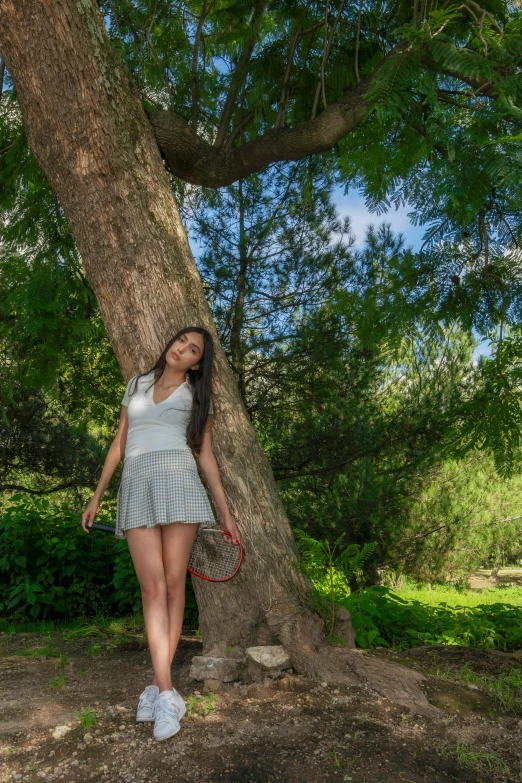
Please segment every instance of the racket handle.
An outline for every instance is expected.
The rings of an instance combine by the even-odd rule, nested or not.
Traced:
[[[90,524],[86,523],[86,528],[90,531],[92,529],[115,533],[115,526],[108,525],[104,523],[98,522],[94,522]],[[81,521],[80,524],[81,527]]]

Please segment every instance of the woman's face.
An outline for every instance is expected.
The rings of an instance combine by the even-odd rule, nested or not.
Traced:
[[[168,365],[177,370],[185,372],[190,369],[197,369],[200,360],[203,354],[204,344],[203,335],[198,332],[188,332],[181,335],[170,347],[166,355],[166,361]]]

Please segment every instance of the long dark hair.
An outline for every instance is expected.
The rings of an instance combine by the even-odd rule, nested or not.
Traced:
[[[197,332],[203,335],[204,347],[198,370],[189,369],[187,372],[193,396],[193,401],[190,418],[186,433],[187,443],[196,453],[200,452],[206,422],[208,417],[212,388],[212,371],[214,355],[214,349],[212,337],[205,328],[197,326],[187,326],[176,333],[167,344],[153,367],[146,372],[136,376],[133,391],[129,394],[134,394],[137,389],[139,379],[154,371],[154,377],[149,389],[162,374],[166,364],[166,355],[173,343],[182,335],[189,332]]]

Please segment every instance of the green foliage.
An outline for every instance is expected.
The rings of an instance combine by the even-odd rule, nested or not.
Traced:
[[[307,535],[305,531],[297,528],[293,532],[303,559],[296,561],[290,561],[290,565],[297,568],[311,579],[314,585],[312,595],[317,611],[324,615],[329,623],[329,631],[327,638],[331,641],[337,641],[339,637],[334,634],[335,618],[335,599],[339,591],[344,592],[348,588],[350,580],[359,573],[377,546],[376,542],[366,544],[361,548],[356,544],[349,545],[336,554],[336,550],[341,544],[346,533],[341,534],[331,546],[329,541],[325,539],[318,541]],[[325,592],[328,598],[325,602]]]
[[[350,592],[346,579],[358,569],[375,547],[370,545],[362,549],[348,547],[335,556],[335,550],[343,536],[331,547],[327,541],[316,541],[299,529],[295,535],[304,559],[291,564],[299,566],[313,581],[313,596],[318,612],[329,613],[328,620],[334,616],[335,607],[341,605],[349,610],[358,645],[363,648],[382,646],[403,649],[426,644],[442,644],[511,650],[522,647],[522,592],[518,590],[493,590],[480,593],[445,587],[433,591],[411,590],[394,591],[388,587],[376,586]],[[329,633],[333,637],[333,621]]]
[[[97,720],[94,710],[90,707],[86,707],[80,712],[76,711],[75,714],[78,719],[83,727],[84,728],[89,728],[96,724]]]
[[[486,451],[474,450],[464,458],[444,461],[433,474],[431,479],[410,507],[409,518],[402,523],[400,534],[388,552],[389,561],[402,573],[411,575],[422,581],[431,582],[443,578],[461,578],[485,563],[492,567],[497,560],[500,565],[516,564],[522,556],[522,476],[517,474],[508,479],[500,477],[496,471],[493,456]]]
[[[357,641],[361,647],[380,645],[403,649],[426,644],[452,644],[498,649],[506,651],[522,647],[522,605],[512,606],[500,602],[472,607],[454,605],[444,602],[436,606],[429,606],[416,599],[405,600],[385,586],[375,586],[338,599],[350,611]]]
[[[142,610],[141,592],[127,544],[106,533],[96,531],[86,534],[79,525],[83,509],[67,500],[60,501],[19,493],[14,493],[0,515],[0,611],[4,618],[19,619],[29,616],[37,620],[85,617],[90,619],[98,614],[117,616],[126,616]],[[188,573],[184,621],[193,627],[197,622],[197,605]],[[97,513],[97,521],[113,524],[115,509],[114,500],[105,500]]]
[[[200,716],[205,717],[215,709],[219,700],[219,696],[212,691],[204,696],[196,694],[189,695],[187,699],[187,712],[190,718]]]
[[[116,607],[130,611],[135,611],[139,596],[137,584],[122,561],[128,553],[106,536],[86,535],[78,525],[79,513],[68,503],[58,506],[45,497],[32,497],[18,493],[12,496],[0,519],[0,610],[6,615],[17,617],[27,613],[36,619],[82,616],[86,617]],[[114,558],[116,562],[116,576],[121,566],[126,575],[126,585],[120,590],[110,590]],[[108,521],[108,511],[100,508],[98,519]]]
[[[428,246],[444,238],[454,245],[464,230],[479,244],[485,221],[490,239],[505,232],[507,226],[520,239],[521,160],[515,145],[522,128],[522,78],[518,67],[522,53],[522,17],[519,5],[497,0],[478,4],[433,2],[428,6],[389,0],[362,3],[329,2],[325,33],[332,34],[332,46],[325,57],[324,7],[319,4],[270,4],[260,16],[254,4],[232,3],[204,5],[183,0],[174,14],[171,6],[120,0],[102,4],[110,39],[121,58],[126,62],[149,110],[171,107],[189,123],[197,116],[197,133],[212,143],[220,126],[230,144],[238,147],[276,127],[293,128],[311,118],[322,66],[325,80],[316,109],[318,114],[345,100],[361,81],[365,84],[366,120],[337,144],[330,157],[346,187],[362,189],[370,209],[380,212],[392,204],[411,204],[414,223],[427,224]],[[230,116],[222,117],[229,97],[236,96]],[[194,40],[200,23],[201,41]]]

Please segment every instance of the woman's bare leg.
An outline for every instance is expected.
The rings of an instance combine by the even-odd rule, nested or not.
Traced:
[[[169,614],[167,602],[167,582],[163,562],[162,526],[157,526],[152,528],[143,527],[126,530],[126,537],[136,573],[141,589],[145,627],[155,675],[155,682],[161,691],[172,689],[171,672],[171,661],[169,631]]]
[[[197,533],[198,523],[191,523],[177,522],[161,526],[163,549],[163,562],[166,584],[169,621],[169,660],[171,665],[175,654],[181,633],[185,606],[185,593],[187,566],[193,544]],[[156,684],[162,690],[159,680],[155,675],[151,684]]]

